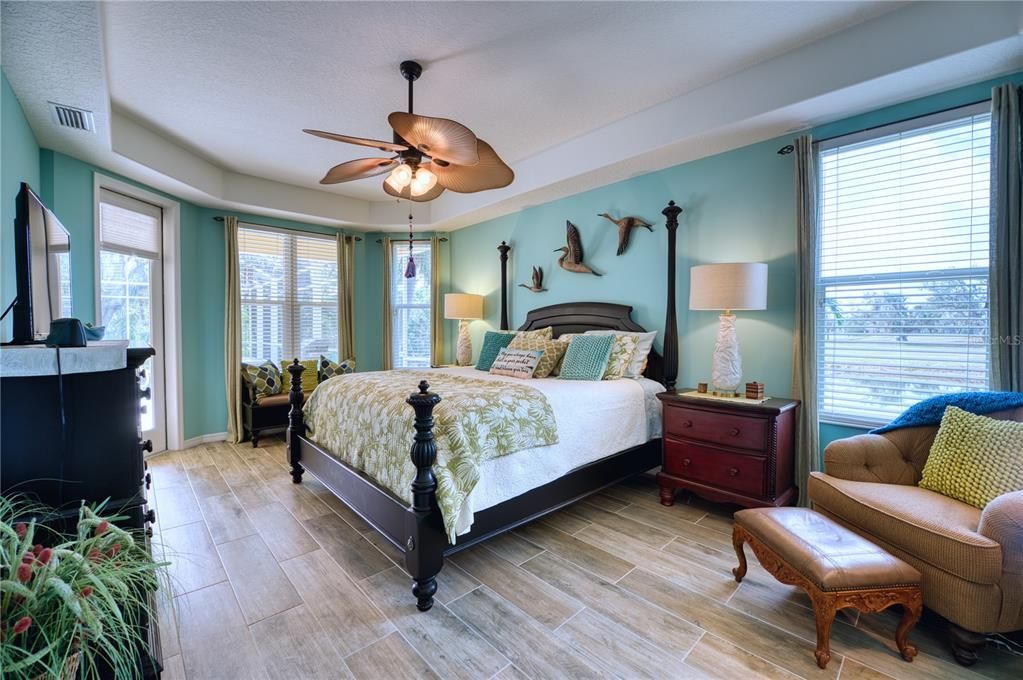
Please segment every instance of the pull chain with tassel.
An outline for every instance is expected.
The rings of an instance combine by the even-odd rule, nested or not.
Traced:
[[[413,255],[413,223],[412,225],[413,216],[410,211],[408,218],[409,220],[409,257],[405,272],[404,274],[405,278],[416,278],[416,266]]]

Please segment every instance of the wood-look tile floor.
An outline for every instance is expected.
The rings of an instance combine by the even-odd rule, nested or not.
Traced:
[[[993,648],[970,670],[955,664],[945,647],[940,619],[929,617],[911,634],[922,653],[910,664],[900,659],[892,639],[899,613],[875,615],[840,614],[832,633],[832,659],[826,671],[814,665],[814,620],[803,592],[775,581],[750,558],[750,571],[741,586],[733,582],[730,509],[693,499],[663,508],[651,477],[641,476],[452,558],[440,574],[436,605],[429,613],[417,613],[399,555],[383,538],[307,474],[302,486],[290,483],[282,440],[270,439],[260,448],[220,443],[150,457],[157,518],[156,547],[170,563],[171,590],[160,595],[161,632],[167,679],[350,678],[366,679],[437,678],[794,678],[864,680],[891,678],[1023,678],[1023,658]]]

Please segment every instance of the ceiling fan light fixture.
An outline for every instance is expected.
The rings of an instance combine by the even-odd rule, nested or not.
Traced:
[[[402,163],[393,170],[385,180],[395,191],[400,192],[412,182],[414,174],[412,168],[406,163]]]
[[[419,168],[414,174],[410,186],[410,193],[414,196],[420,196],[430,191],[437,183],[437,176],[430,171],[424,168]]]

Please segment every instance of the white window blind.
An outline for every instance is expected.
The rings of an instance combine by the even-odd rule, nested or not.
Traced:
[[[101,250],[150,259],[160,259],[162,226],[162,209],[158,206],[101,188],[99,201],[100,233],[100,246]]]
[[[404,278],[409,256],[409,246],[407,241],[393,241],[391,245],[391,270],[389,274],[391,310],[391,363],[394,368],[428,368],[431,363],[431,320],[432,296],[431,241],[414,241],[412,252],[416,265],[417,275],[413,278]]]
[[[817,345],[820,418],[827,421],[871,425],[887,422],[916,401],[942,393],[989,388],[988,311],[990,124],[989,104],[983,104],[819,144],[819,227],[817,297]]]
[[[337,360],[338,348],[338,323],[337,308],[338,284],[336,237],[305,234],[283,230],[274,230],[246,225],[239,228],[239,266],[242,326],[242,361],[257,363],[268,360],[279,363],[293,359],[316,359],[322,354]]]

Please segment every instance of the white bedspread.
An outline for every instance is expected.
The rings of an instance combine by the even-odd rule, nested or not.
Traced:
[[[540,390],[546,395],[556,417],[559,443],[549,446],[524,450],[483,462],[480,471],[480,479],[458,519],[456,533],[463,534],[471,529],[473,514],[552,481],[577,468],[628,448],[640,445],[661,435],[661,408],[655,395],[665,390],[661,384],[647,378],[600,381],[579,381],[548,378],[529,380],[527,384]],[[444,369],[474,378],[521,383],[519,379],[493,375],[467,367]]]

